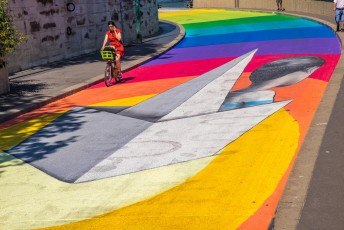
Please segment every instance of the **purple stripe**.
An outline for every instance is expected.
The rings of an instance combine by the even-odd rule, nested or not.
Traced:
[[[158,58],[147,63],[144,65],[147,66],[176,62],[214,58],[221,58],[234,56],[238,56],[258,48],[256,55],[264,55],[269,54],[273,55],[282,54],[340,54],[341,52],[340,44],[337,38],[314,38],[310,39],[299,39],[279,40],[256,42],[239,43],[207,46],[202,46],[186,48],[174,48]]]

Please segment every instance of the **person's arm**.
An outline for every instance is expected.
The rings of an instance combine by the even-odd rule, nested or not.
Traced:
[[[121,36],[121,32],[122,31],[118,30],[116,32],[116,37],[118,41],[121,41],[122,35]]]
[[[103,50],[108,40],[108,35],[106,34],[105,36],[101,50]]]
[[[333,9],[335,12],[336,8],[337,0],[334,0],[334,7]]]

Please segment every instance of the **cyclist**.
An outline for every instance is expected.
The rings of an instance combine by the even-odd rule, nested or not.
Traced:
[[[121,65],[120,60],[121,58],[124,54],[124,47],[122,43],[122,34],[120,29],[116,27],[115,23],[112,21],[108,21],[109,31],[106,32],[103,44],[101,50],[104,50],[105,47],[108,41],[109,41],[110,46],[112,46],[115,51],[116,55],[116,67],[119,78],[123,77],[122,76],[121,69]]]

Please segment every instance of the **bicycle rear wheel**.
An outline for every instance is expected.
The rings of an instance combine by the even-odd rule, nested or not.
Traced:
[[[105,84],[108,88],[111,84],[112,76],[112,70],[113,72],[111,64],[108,63],[106,66],[105,70],[104,79]]]

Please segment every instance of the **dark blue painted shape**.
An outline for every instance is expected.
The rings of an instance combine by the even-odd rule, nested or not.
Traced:
[[[279,29],[275,30],[268,30],[249,32],[214,35],[205,36],[191,37],[184,38],[182,42],[177,45],[176,48],[182,48],[200,46],[218,45],[223,44],[235,43],[250,42],[259,41],[280,40],[291,39],[314,38],[333,38],[337,36],[330,28],[326,27],[307,27],[305,28]]]

